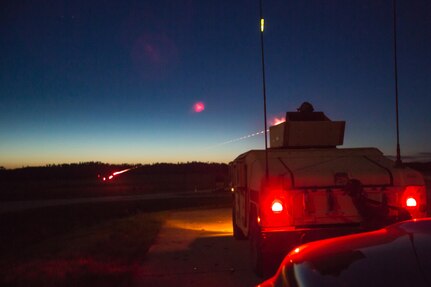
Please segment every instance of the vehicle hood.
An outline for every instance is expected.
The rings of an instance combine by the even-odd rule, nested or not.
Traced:
[[[431,270],[431,219],[426,219],[406,221],[375,231],[328,239],[314,242],[300,246],[288,254],[281,265],[276,275],[259,286],[262,286],[385,286],[431,286],[430,275],[425,272]]]

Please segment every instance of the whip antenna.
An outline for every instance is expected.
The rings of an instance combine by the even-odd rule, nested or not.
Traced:
[[[266,87],[265,70],[264,49],[264,26],[263,9],[262,0],[260,0],[260,8],[260,29],[261,51],[261,58],[262,70],[263,92],[264,117],[265,150],[265,174],[267,179],[268,177],[269,172],[268,165],[268,146],[267,125],[267,117],[266,96]]]
[[[394,50],[394,71],[395,85],[396,119],[396,134],[397,140],[396,155],[396,159],[395,166],[397,167],[401,167],[402,165],[400,150],[399,129],[399,111],[398,106],[399,108],[398,95],[398,76],[397,55],[397,27],[396,22],[397,19],[396,0],[393,0],[393,31],[394,37],[393,35],[394,43],[393,42]]]

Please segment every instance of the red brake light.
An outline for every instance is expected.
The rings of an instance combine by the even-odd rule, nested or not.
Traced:
[[[411,197],[408,197],[406,200],[406,206],[409,207],[415,207],[417,206],[417,202],[415,198]]]
[[[283,207],[282,203],[278,200],[274,200],[276,201],[273,201],[271,208],[274,213],[279,213],[283,211]]]
[[[425,194],[425,190],[424,186],[406,186],[403,195],[401,199],[401,202],[404,207],[411,208],[417,208],[422,204],[426,203]]]

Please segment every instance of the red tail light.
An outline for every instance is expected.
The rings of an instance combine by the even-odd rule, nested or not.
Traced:
[[[406,200],[406,206],[409,207],[415,207],[417,206],[417,202],[415,198],[413,197],[408,197]]]
[[[279,213],[283,211],[283,206],[281,202],[282,201],[276,200],[274,200],[272,204],[271,209],[274,213]]]
[[[404,191],[401,201],[402,205],[407,208],[418,208],[422,205],[426,205],[425,188],[424,186],[407,186]]]

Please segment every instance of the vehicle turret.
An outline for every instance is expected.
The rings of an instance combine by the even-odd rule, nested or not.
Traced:
[[[286,112],[285,122],[270,127],[270,148],[302,148],[325,147],[332,148],[343,144],[345,125],[345,121],[332,121],[322,112],[316,112],[311,104],[307,102],[305,102],[299,107],[297,112]]]

